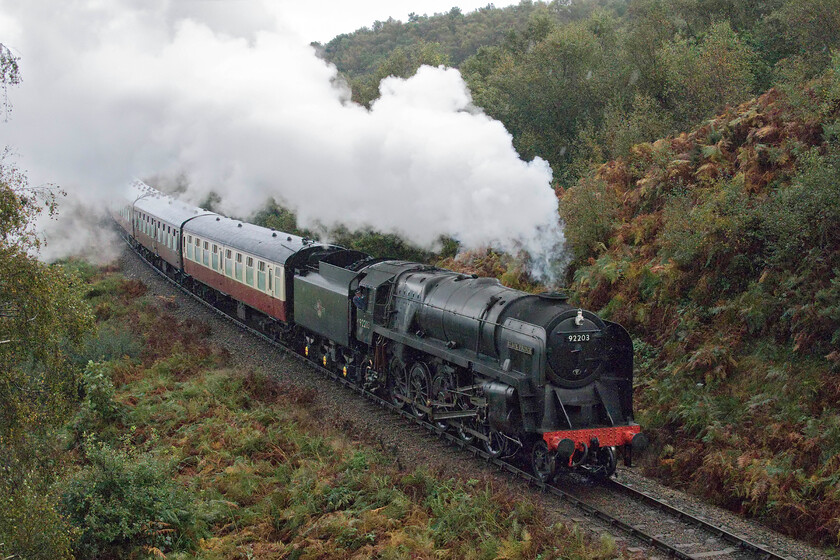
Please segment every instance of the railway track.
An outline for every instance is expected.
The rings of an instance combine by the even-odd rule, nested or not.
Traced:
[[[426,421],[349,381],[341,375],[301,355],[194,293],[155,266],[142,252],[120,233],[129,248],[160,276],[179,290],[219,316],[317,371],[325,377],[344,386],[379,406],[401,416],[406,420],[428,431],[519,479],[538,490],[558,498],[574,506],[587,518],[595,520],[670,557],[685,560],[715,559],[732,560],[792,560],[736,534],[614,479],[596,480],[579,475],[560,475],[551,483],[543,482],[511,461],[495,457],[461,439],[454,434]],[[583,481],[591,489],[599,486],[614,495],[619,494],[632,501],[631,510],[635,512],[632,516],[636,520],[642,517],[638,512],[643,508],[666,518],[664,524],[673,524],[673,530],[653,534],[645,529],[645,524],[631,522],[627,515],[617,514],[595,505],[577,492],[563,488],[562,483],[567,482],[572,489]],[[664,523],[656,523],[660,528]]]

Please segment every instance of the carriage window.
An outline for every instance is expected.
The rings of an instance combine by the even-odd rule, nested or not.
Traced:
[[[228,249],[225,253],[225,257],[226,259],[230,259],[232,254],[232,251]]]
[[[210,249],[209,248],[209,242],[205,241],[204,240],[203,247],[206,250]]]
[[[243,274],[242,253],[236,253],[236,261],[234,271],[235,269],[235,277],[239,282],[243,281]]]
[[[246,260],[245,283],[253,287],[254,285],[254,277],[253,258],[248,256]]]
[[[258,262],[257,284],[257,288],[264,291],[266,288],[266,280],[265,263],[261,261]]]

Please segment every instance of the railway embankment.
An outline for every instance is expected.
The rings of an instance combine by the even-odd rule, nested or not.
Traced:
[[[568,238],[576,256],[570,272],[573,301],[627,327],[635,339],[637,420],[653,435],[653,450],[647,457],[645,473],[748,517],[755,517],[787,534],[835,546],[840,532],[840,495],[836,481],[840,472],[840,229],[840,86],[840,66],[802,89],[775,90],[713,118],[692,132],[634,147],[630,156],[605,164],[577,186],[559,194]]]
[[[490,471],[464,467],[469,460],[439,442],[318,375],[249,334],[220,319],[160,279],[134,255],[124,257],[123,273],[86,271],[92,283],[87,295],[98,321],[97,332],[84,351],[99,358],[85,371],[83,406],[69,429],[69,449],[78,465],[67,486],[65,509],[68,521],[78,527],[73,547],[81,558],[125,554],[212,558],[321,558],[416,557],[488,558],[575,557],[589,559],[629,556],[634,552],[606,533],[602,537],[544,510],[538,494],[506,484],[504,478]]]

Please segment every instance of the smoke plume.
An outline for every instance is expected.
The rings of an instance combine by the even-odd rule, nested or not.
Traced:
[[[59,5],[45,0],[0,0],[0,40],[20,56],[23,84],[9,92],[14,108],[9,122],[0,124],[0,143],[14,145],[32,184],[59,183],[82,207],[102,207],[136,177],[187,175],[186,199],[197,203],[213,190],[221,196],[220,210],[243,217],[273,197],[297,212],[300,225],[364,227],[398,233],[420,246],[431,247],[441,235],[453,236],[466,248],[491,246],[510,251],[525,249],[539,266],[556,260],[563,241],[549,166],[541,159],[521,161],[504,126],[473,107],[468,89],[457,69],[423,67],[410,79],[387,78],[381,85],[381,97],[369,110],[354,103],[334,67],[317,58],[313,49],[284,24],[283,12],[257,2],[214,3],[167,0],[80,0]],[[46,235],[64,240],[61,247],[92,243],[92,238],[70,236],[80,223],[59,222]]]

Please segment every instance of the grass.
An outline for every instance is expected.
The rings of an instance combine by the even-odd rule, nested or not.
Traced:
[[[170,301],[150,297],[141,286],[109,271],[99,274],[90,271],[90,301],[100,310],[100,331],[120,333],[120,344],[105,344],[103,333],[93,339],[88,355],[107,358],[93,373],[108,372],[111,384],[90,373],[98,405],[85,408],[121,411],[105,430],[91,412],[73,427],[78,433],[90,426],[115,449],[113,461],[158,464],[177,489],[177,499],[190,496],[181,518],[192,523],[180,532],[161,524],[163,533],[139,532],[134,542],[124,542],[116,549],[86,540],[88,548],[75,550],[119,550],[135,557],[165,556],[175,559],[269,558],[314,559],[334,558],[603,559],[626,556],[612,540],[592,541],[576,528],[545,523],[546,514],[526,497],[516,496],[486,477],[451,479],[424,467],[401,470],[379,451],[351,441],[335,427],[327,426],[315,411],[313,390],[282,382],[258,372],[230,368],[227,353],[209,344],[207,326],[176,319]],[[84,457],[85,439],[77,438],[79,467],[84,474],[91,467]],[[113,408],[99,402],[112,390]],[[164,511],[178,511],[174,497]],[[119,480],[132,480],[129,467]],[[76,480],[91,480],[91,476],[76,475]],[[159,503],[160,492],[149,492]]]

